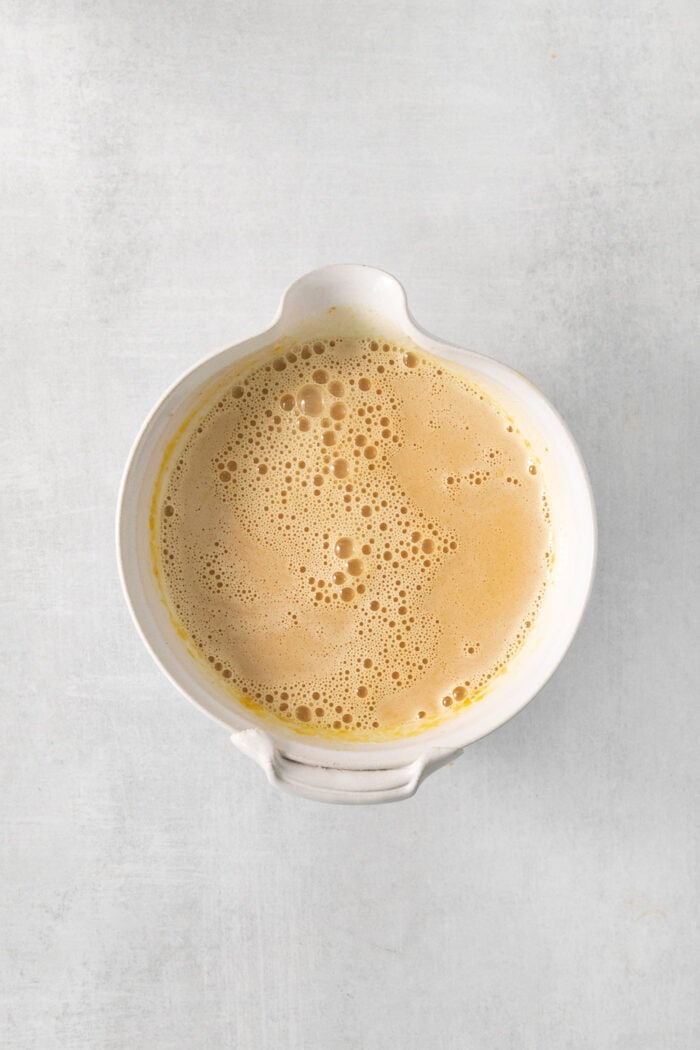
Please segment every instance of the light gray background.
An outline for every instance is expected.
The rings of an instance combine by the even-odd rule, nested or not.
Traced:
[[[698,398],[696,323],[698,10],[690,0],[578,0],[560,6],[539,0],[375,4],[128,0],[22,1],[4,8],[2,227],[2,630],[2,1046],[14,1050],[200,1050],[382,1050],[386,1048],[692,1050],[700,1046],[697,817],[700,714],[697,620]],[[361,261],[388,268],[405,282],[414,314],[428,330],[506,361],[537,382],[567,418],[589,465],[599,509],[601,540],[597,585],[584,625],[558,674],[522,715],[429,780],[411,802],[380,808],[340,809],[277,795],[220,729],[183,701],[155,668],[130,623],[117,581],[112,534],[118,480],[133,436],[162,390],[196,359],[265,327],[286,284],[311,268],[334,261]]]

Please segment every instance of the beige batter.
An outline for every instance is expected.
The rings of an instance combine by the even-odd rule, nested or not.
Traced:
[[[264,351],[238,366],[229,383],[195,419],[166,469],[156,523],[158,568],[173,615],[202,657],[230,688],[233,698],[244,698],[292,728],[358,739],[384,739],[409,734],[449,717],[479,696],[520,646],[536,614],[546,580],[550,525],[541,474],[516,426],[468,376],[427,353],[382,342],[338,339]]]

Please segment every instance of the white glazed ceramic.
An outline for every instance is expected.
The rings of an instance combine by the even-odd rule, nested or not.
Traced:
[[[573,638],[585,607],[594,574],[596,531],[592,494],[582,459],[564,423],[542,394],[526,378],[490,358],[443,343],[420,328],[409,313],[405,292],[398,280],[384,271],[361,265],[333,265],[307,274],[288,288],[269,330],[204,360],[176,382],[152,411],[132,449],[121,486],[117,525],[118,558],[124,589],[135,623],[155,659],[177,688],[210,715],[231,730],[234,745],[257,762],[273,784],[312,799],[343,803],[378,803],[411,797],[427,774],[459,755],[464,747],[502,725],[532,699],[557,667]],[[151,565],[149,515],[152,492],[165,448],[198,393],[243,356],[287,338],[311,338],[336,334],[374,334],[407,339],[476,373],[480,383],[517,422],[541,462],[553,520],[555,561],[545,598],[527,642],[483,699],[436,728],[390,743],[346,743],[304,735],[277,726],[232,701],[222,685],[209,677],[178,637],[163,604]]]

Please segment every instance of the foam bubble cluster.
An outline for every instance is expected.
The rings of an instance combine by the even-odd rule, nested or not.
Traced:
[[[551,556],[549,512],[538,466],[511,420],[466,376],[423,351],[382,341],[337,338],[269,349],[244,362],[199,413],[171,462],[166,463],[158,520],[158,558],[167,598],[176,618],[207,664],[233,692],[294,728],[363,737],[397,735],[430,725],[475,701],[521,645],[537,613]]]

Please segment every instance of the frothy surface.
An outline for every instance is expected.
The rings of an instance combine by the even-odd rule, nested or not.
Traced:
[[[291,728],[365,739],[395,737],[431,726],[474,701],[519,648],[536,615],[547,575],[551,526],[540,472],[516,426],[468,376],[425,352],[385,342],[341,338],[264,351],[242,363],[197,416],[165,470],[155,525],[157,567],[172,614],[209,666],[240,700],[241,696]]]

